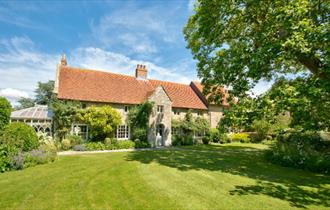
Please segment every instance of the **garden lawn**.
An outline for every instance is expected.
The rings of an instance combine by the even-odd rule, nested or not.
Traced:
[[[297,208],[318,209],[330,209],[330,177],[323,175],[274,165],[264,160],[263,154],[265,147],[261,145],[245,144],[230,144],[226,145],[216,145],[200,146],[161,150],[65,156],[60,156],[56,162],[44,165],[40,165],[20,171],[16,171],[0,174],[0,209],[259,209],[293,209]]]

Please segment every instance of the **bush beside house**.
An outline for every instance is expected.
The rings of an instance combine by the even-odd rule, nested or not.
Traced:
[[[39,139],[34,129],[30,126],[26,124],[22,123],[12,123],[6,127],[0,134],[0,171],[2,172],[10,170],[17,170],[32,166],[39,164],[42,164],[55,161],[56,156],[56,148],[54,144],[49,144],[49,141],[45,142]]]

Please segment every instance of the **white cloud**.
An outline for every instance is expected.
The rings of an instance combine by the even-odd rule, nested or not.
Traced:
[[[10,39],[0,39],[0,88],[2,91],[5,90],[6,97],[10,97],[11,101],[19,99],[14,95],[20,96],[17,91],[12,90],[17,90],[21,91],[23,97],[28,96],[24,93],[30,94],[30,96],[33,96],[33,92],[39,80],[44,82],[55,78],[56,65],[59,59],[60,55],[54,55],[40,52],[36,50],[33,41],[26,37],[14,37]],[[11,93],[15,94],[12,96],[9,94]]]
[[[110,71],[116,73],[120,73],[128,75],[133,75],[137,64],[142,64],[147,66],[149,70],[148,73],[148,77],[154,79],[172,81],[183,83],[189,83],[192,79],[179,73],[176,73],[176,69],[170,69],[159,66],[149,61],[143,60],[135,60],[121,54],[103,50],[99,48],[87,47],[89,48],[79,48],[72,52],[71,56],[73,65],[91,69],[97,69],[106,71]]]
[[[169,12],[163,13],[164,8],[158,7],[149,7],[141,9],[132,4],[128,4],[120,9],[105,15],[96,21],[91,21],[90,26],[93,39],[108,48],[112,48],[116,46],[126,49],[131,53],[148,54],[158,52],[157,46],[163,43],[172,43],[182,39],[181,28],[182,26],[177,25],[169,15],[168,17]],[[170,12],[171,13],[175,14],[175,10]]]
[[[27,98],[28,96],[29,98],[29,94],[27,92],[11,88],[4,88],[6,89],[1,89],[0,92],[0,96],[7,97],[5,98],[12,99],[19,99],[23,97]]]

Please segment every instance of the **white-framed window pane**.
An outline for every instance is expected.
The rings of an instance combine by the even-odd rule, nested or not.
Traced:
[[[128,139],[129,137],[129,127],[126,125],[121,125],[117,127],[117,131],[115,137],[121,139]]]

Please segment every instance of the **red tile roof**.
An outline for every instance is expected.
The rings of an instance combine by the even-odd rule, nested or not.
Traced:
[[[216,104],[215,102],[209,101],[209,98],[210,94],[209,94],[205,96],[203,93],[203,86],[200,82],[194,81],[192,83],[191,81],[191,86],[203,101],[204,103],[209,104]],[[223,88],[221,88],[220,87],[219,92],[223,92],[221,93],[224,94],[224,95],[222,103],[223,106],[229,106],[228,100],[229,96],[228,92]]]
[[[207,109],[207,105],[203,101],[196,93],[190,85],[154,80],[143,80],[130,76],[99,71],[76,68],[61,65],[59,75],[59,81],[58,98],[61,99],[75,100],[95,102],[115,103],[128,104],[140,104],[144,102],[155,88],[162,86],[172,101],[172,106],[178,108]]]

